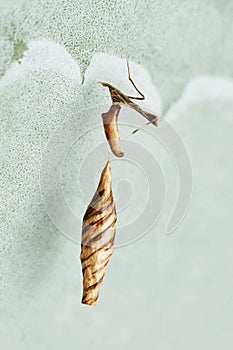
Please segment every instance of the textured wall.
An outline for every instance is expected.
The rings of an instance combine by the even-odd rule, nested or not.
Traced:
[[[230,276],[232,265],[232,230],[230,185],[233,166],[230,151],[232,135],[233,88],[232,75],[232,1],[96,1],[92,0],[70,1],[12,1],[1,0],[0,29],[0,145],[0,177],[1,199],[0,227],[1,233],[0,257],[1,265],[1,282],[0,343],[1,349],[61,349],[94,348],[126,349],[157,348],[164,350],[189,349],[232,349],[231,325],[232,321],[232,283]],[[41,199],[39,184],[40,161],[47,142],[60,124],[91,104],[109,103],[108,93],[95,83],[96,78],[115,81],[125,90],[127,85],[123,62],[125,56],[139,64],[137,80],[145,91],[148,86],[142,66],[146,68],[152,79],[150,108],[155,108],[159,92],[165,116],[175,127],[185,141],[192,159],[194,174],[194,190],[191,206],[184,222],[172,236],[164,236],[164,229],[176,197],[177,173],[165,151],[157,144],[156,156],[166,175],[167,195],[165,211],[158,224],[147,236],[135,243],[116,251],[112,259],[101,293],[101,301],[94,310],[80,305],[81,291],[81,273],[78,259],[79,247],[57,233],[55,226],[50,222]],[[92,147],[94,140],[90,137],[73,159],[77,160]],[[104,55],[105,65],[96,53],[101,52],[112,56]],[[72,164],[68,163],[67,174],[75,170]],[[80,134],[86,125],[80,117]],[[143,144],[143,132],[136,140]]]

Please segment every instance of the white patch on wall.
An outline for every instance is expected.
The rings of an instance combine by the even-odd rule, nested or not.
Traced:
[[[166,114],[166,118],[171,121],[179,117],[179,116],[184,109],[186,109],[186,105],[190,103],[200,103],[201,101],[206,102],[212,105],[216,102],[222,101],[225,103],[232,103],[233,99],[233,80],[225,78],[220,77],[206,76],[198,76],[190,81],[185,87],[182,94],[181,98],[175,103],[171,107]],[[220,118],[224,118],[224,114],[222,114]],[[233,117],[230,121],[233,122]]]
[[[72,81],[77,82],[81,85],[81,76],[79,66],[77,63],[67,51],[63,45],[56,43],[52,41],[43,39],[43,40],[29,42],[28,49],[24,54],[24,57],[18,62],[14,62],[6,72],[0,81],[0,89],[9,84],[11,84],[20,79],[26,74],[31,72],[35,72],[37,73],[48,70],[57,72],[64,76]]]

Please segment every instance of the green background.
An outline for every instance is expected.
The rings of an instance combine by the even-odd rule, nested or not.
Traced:
[[[163,350],[232,349],[233,284],[232,279],[232,175],[233,87],[232,72],[233,1],[149,1],[63,0],[1,1],[0,28],[0,132],[1,244],[0,248],[1,280],[0,349],[56,349],[149,349],[157,348]],[[41,156],[49,138],[60,124],[78,111],[94,103],[100,104],[109,102],[107,93],[103,96],[102,90],[90,82],[85,85],[85,72],[94,54],[100,52],[123,58],[127,56],[147,69],[161,98],[164,117],[171,122],[183,139],[189,151],[193,166],[193,197],[187,216],[175,233],[169,236],[165,235],[165,228],[176,198],[177,178],[174,166],[166,153],[158,150],[157,157],[166,175],[167,197],[164,212],[158,224],[142,239],[133,244],[115,251],[102,286],[100,301],[94,309],[80,305],[81,291],[81,270],[78,258],[80,247],[60,235],[48,217],[42,202],[39,185],[39,176]],[[83,146],[83,150],[93,145],[91,141]]]

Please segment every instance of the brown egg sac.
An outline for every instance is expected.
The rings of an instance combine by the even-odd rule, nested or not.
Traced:
[[[83,291],[82,304],[95,305],[98,299],[100,287],[104,277],[106,268],[113,251],[114,240],[115,236],[117,216],[112,191],[112,177],[109,159],[102,172],[97,190],[88,207],[83,218],[82,237],[82,241],[80,259],[81,259],[83,276]]]

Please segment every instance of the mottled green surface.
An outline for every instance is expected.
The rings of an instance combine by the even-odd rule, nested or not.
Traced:
[[[1,244],[0,248],[1,276],[0,348],[21,350],[80,349],[129,349],[194,350],[198,349],[227,350],[232,349],[232,243],[232,198],[231,194],[233,111],[232,52],[232,1],[96,1],[92,0],[68,1],[6,1],[1,0],[0,29],[0,132]],[[177,176],[168,154],[157,145],[151,144],[166,175],[167,195],[165,211],[158,224],[147,236],[135,243],[115,252],[102,288],[99,304],[93,309],[81,305],[81,271],[78,259],[79,247],[58,234],[47,216],[41,198],[39,183],[40,160],[48,139],[62,122],[91,104],[109,103],[108,94],[91,81],[103,75],[101,65],[93,71],[84,85],[79,85],[94,54],[99,52],[124,57],[141,64],[149,71],[155,86],[160,94],[166,117],[175,126],[187,145],[192,159],[194,175],[193,199],[186,219],[172,236],[164,236],[164,230],[176,198]],[[111,71],[119,58],[110,57],[104,78],[121,82],[124,74]],[[90,150],[94,142],[90,140],[83,143],[80,153]],[[139,68],[138,78],[145,85],[144,76]],[[135,138],[139,143],[143,143],[143,132]],[[80,118],[80,134],[85,126]]]
[[[20,40],[26,43],[32,39],[47,38],[63,44],[84,70],[88,64],[93,52],[104,52],[130,58],[145,65],[150,71],[154,80],[160,88],[165,106],[178,98],[185,83],[197,74],[220,74],[226,76],[232,73],[231,55],[232,27],[231,14],[233,10],[233,5],[231,1],[179,1],[135,1],[119,0],[109,1],[103,0],[96,2],[92,0],[67,1],[57,0],[55,6],[52,0],[32,0],[16,4],[2,22],[1,37],[8,42],[13,37],[15,42]],[[1,64],[5,61],[6,51],[1,56]],[[5,64],[5,69],[9,66]]]

